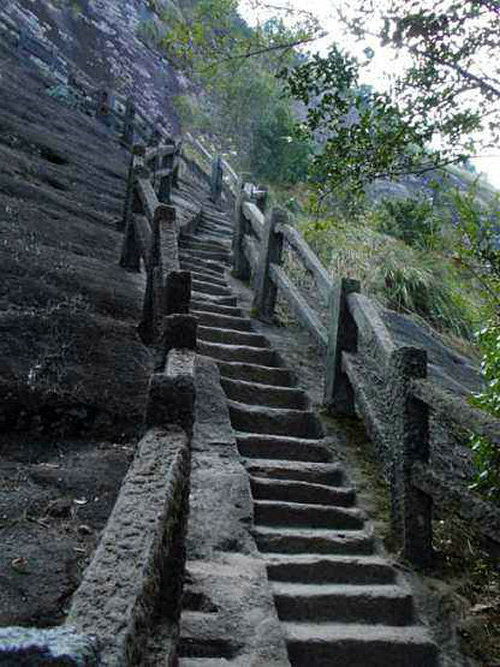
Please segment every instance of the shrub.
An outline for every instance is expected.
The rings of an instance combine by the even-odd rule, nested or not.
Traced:
[[[378,228],[382,232],[395,237],[414,247],[424,250],[437,249],[440,244],[440,233],[441,223],[435,212],[432,202],[426,199],[418,198],[409,198],[400,200],[383,200],[375,214],[375,219],[378,223]]]
[[[494,416],[500,418],[500,321],[498,318],[489,322],[487,326],[479,332],[478,339],[483,355],[481,367],[486,384],[485,389],[480,393],[474,396],[471,402],[478,407],[485,410]],[[480,492],[489,500],[500,504],[500,449],[486,438],[475,435],[470,438],[477,471],[476,478],[471,488]]]

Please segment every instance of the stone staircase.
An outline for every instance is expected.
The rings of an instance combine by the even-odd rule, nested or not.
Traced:
[[[424,626],[418,622],[411,592],[399,573],[378,551],[367,515],[356,506],[356,494],[340,465],[332,460],[332,453],[324,443],[321,423],[312,410],[307,394],[296,386],[294,374],[285,367],[265,337],[254,330],[251,319],[243,315],[224,277],[230,265],[231,226],[224,214],[207,204],[196,234],[181,239],[181,266],[193,272],[192,312],[198,317],[199,352],[215,360],[219,368],[239,451],[249,475],[254,505],[254,538],[265,562],[278,616],[281,622],[291,664],[305,666],[328,665],[398,667],[430,667],[438,664],[437,650]],[[211,656],[197,657],[183,648],[181,616],[180,665],[241,664],[215,651]]]

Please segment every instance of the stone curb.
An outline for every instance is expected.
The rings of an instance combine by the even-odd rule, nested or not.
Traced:
[[[74,595],[67,623],[83,634],[96,635],[99,648],[99,665],[119,666],[140,664],[147,632],[158,605],[160,589],[165,585],[165,568],[172,550],[176,526],[185,519],[189,469],[189,439],[184,430],[178,427],[152,428],[140,442],[136,456],[123,482],[120,493],[92,561],[88,567],[81,585]],[[171,641],[175,641],[175,628],[173,623]]]

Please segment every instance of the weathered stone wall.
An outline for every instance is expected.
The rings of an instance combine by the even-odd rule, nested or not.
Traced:
[[[147,0],[79,0],[56,2],[48,0],[7,0],[0,8],[0,36],[6,32],[8,25],[12,22],[28,33],[44,41],[49,49],[54,48],[60,62],[58,66],[63,73],[71,71],[80,79],[95,88],[101,86],[109,88],[122,95],[132,95],[137,101],[139,108],[152,118],[160,115],[169,119],[173,130],[178,131],[175,111],[172,104],[172,96],[179,91],[179,77],[163,56],[140,39],[141,24],[157,19]],[[22,58],[28,59],[27,53]]]

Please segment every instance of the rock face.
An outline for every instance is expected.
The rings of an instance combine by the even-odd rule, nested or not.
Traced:
[[[156,15],[150,8],[153,3],[142,0],[79,0],[55,2],[48,0],[8,0],[0,9],[0,37],[12,45],[17,41],[21,29],[27,37],[32,36],[43,42],[48,50],[54,54],[54,70],[57,78],[64,82],[70,72],[93,87],[106,87],[122,95],[131,95],[138,100],[140,109],[149,116],[154,117],[161,115],[172,119],[172,130],[177,131],[176,115],[172,105],[172,96],[178,92],[179,85],[176,73],[160,53],[148,47],[139,37],[145,24],[157,20]],[[29,53],[21,49],[18,54],[25,60],[30,59]]]

